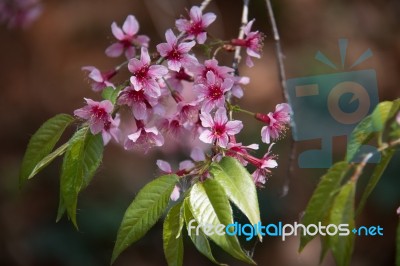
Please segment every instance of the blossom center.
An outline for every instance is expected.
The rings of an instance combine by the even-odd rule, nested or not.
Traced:
[[[148,75],[149,66],[147,65],[146,65],[133,73],[133,75],[140,81],[142,81],[146,79]]]
[[[180,51],[176,48],[178,47],[173,47],[173,49],[169,52],[167,56],[168,58],[168,59],[172,60],[179,61],[182,59],[182,55]]]
[[[210,85],[208,88],[208,97],[213,100],[217,100],[219,99],[223,96],[223,92],[219,85],[217,84],[213,84],[215,85]]]

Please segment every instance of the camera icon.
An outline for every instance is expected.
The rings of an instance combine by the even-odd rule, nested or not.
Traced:
[[[351,133],[357,124],[366,116],[371,113],[379,101],[376,74],[375,70],[371,69],[338,73],[321,75],[291,79],[287,80],[287,87],[291,106],[293,110],[292,123],[293,137],[295,141],[301,141],[319,139],[321,140],[321,148],[317,150],[310,150],[302,152],[299,156],[298,164],[300,168],[329,168],[332,164],[332,159],[333,137],[342,136],[347,136],[348,141]],[[357,154],[360,155],[373,151],[375,147],[368,145],[364,145]],[[378,162],[380,157],[374,157],[368,162]],[[356,157],[356,161],[360,159]]]

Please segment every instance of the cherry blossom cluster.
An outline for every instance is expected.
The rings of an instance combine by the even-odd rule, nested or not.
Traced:
[[[246,48],[246,63],[250,68],[254,64],[251,58],[260,58],[263,45],[263,34],[257,31],[251,31],[254,19],[244,26],[244,38],[226,41],[218,40],[207,35],[207,28],[217,19],[214,13],[203,13],[199,7],[195,6],[190,9],[188,17],[176,20],[175,29],[168,29],[165,33],[165,41],[156,45],[154,51],[149,52],[150,37],[139,34],[139,23],[133,15],[129,15],[121,27],[114,22],[111,29],[116,41],[104,51],[108,57],[126,57],[125,61],[110,71],[101,71],[91,65],[83,68],[88,74],[93,91],[100,92],[111,88],[119,94],[114,102],[109,99],[98,102],[86,98],[87,105],[75,111],[75,115],[88,123],[93,134],[102,134],[105,146],[112,138],[127,150],[141,150],[147,153],[151,148],[164,146],[165,138],[173,138],[181,143],[185,140],[192,142],[197,139],[211,147],[209,155],[197,146],[192,150],[191,159],[180,163],[178,171],[173,171],[167,162],[158,159],[157,164],[163,173],[175,173],[179,176],[196,176],[203,179],[208,177],[207,167],[213,161],[218,160],[223,156],[232,156],[244,165],[251,164],[254,168],[253,177],[256,184],[261,187],[265,182],[271,168],[278,167],[275,157],[271,152],[272,142],[280,138],[285,131],[290,119],[290,107],[287,103],[278,104],[273,112],[266,114],[252,113],[232,103],[243,96],[243,87],[249,83],[249,78],[236,75],[235,69],[220,64],[216,58],[219,51],[231,51],[237,47]],[[261,140],[271,146],[262,158],[256,158],[250,153],[259,148],[258,144],[245,145],[235,140],[244,127],[242,121],[233,119],[234,113],[243,111],[265,124],[261,131]],[[126,66],[130,76],[123,84],[113,84],[112,79]],[[195,50],[198,46],[216,50],[213,57],[205,58]],[[125,111],[129,113],[130,120],[128,132],[122,130],[120,125],[125,122],[121,113]],[[176,187],[171,197],[175,200],[179,197],[180,188]]]
[[[0,23],[6,23],[10,28],[14,28],[18,27],[25,28],[31,24],[35,20],[36,20],[42,11],[42,6],[39,0],[0,0]]]

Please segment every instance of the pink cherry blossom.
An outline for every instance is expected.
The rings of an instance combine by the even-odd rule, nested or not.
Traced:
[[[190,20],[184,19],[180,19],[176,20],[176,26],[178,30],[187,34],[187,38],[192,39],[196,39],[199,44],[204,44],[207,38],[207,34],[206,29],[211,23],[215,21],[216,15],[212,13],[207,13],[203,15],[201,10],[198,6],[193,6],[190,10],[189,17],[190,15]]]
[[[182,125],[192,125],[198,122],[199,120],[199,111],[200,113],[198,102],[196,101],[195,101],[187,103],[183,102],[179,102],[177,105],[177,115],[176,113],[177,118]]]
[[[206,128],[210,128],[203,131],[200,135],[200,140],[206,143],[215,144],[221,147],[226,148],[228,144],[229,140],[229,136],[233,136],[239,133],[243,127],[242,122],[237,120],[228,121],[225,108],[219,108],[216,112],[213,119],[210,114],[206,113],[201,113],[200,117],[202,124],[202,126]]]
[[[195,44],[195,41],[177,43],[179,42],[172,30],[168,29],[165,34],[166,39],[168,43],[161,43],[157,45],[157,50],[161,56],[167,59],[169,69],[175,71],[179,71],[182,66],[187,66],[192,65],[197,63],[197,59],[193,56],[188,54],[188,53]]]
[[[223,80],[223,82],[217,79],[215,75],[212,71],[208,71],[206,75],[207,79],[205,83],[196,84],[193,89],[198,92],[198,98],[202,103],[202,110],[207,112],[211,111],[215,107],[223,107],[225,104],[225,93],[229,91],[232,87],[234,82],[233,79],[228,78]]]
[[[270,146],[266,154],[260,159],[254,157],[248,154],[245,158],[248,162],[254,165],[257,169],[252,174],[254,182],[255,182],[256,186],[261,187],[265,184],[267,177],[267,176],[271,171],[268,169],[275,168],[278,166],[278,165],[275,159],[274,160],[275,156],[270,154],[270,151],[273,145],[270,145]]]
[[[156,98],[151,97],[146,94],[143,89],[135,90],[132,86],[128,86],[121,92],[118,98],[118,105],[126,105],[131,107],[133,115],[137,120],[147,120],[149,114],[156,105],[157,105],[158,101]]]
[[[164,139],[163,137],[156,127],[148,127],[142,126],[137,129],[137,131],[129,135],[128,135],[127,139],[124,144],[124,147],[126,150],[135,149],[133,148],[142,150],[146,153],[148,152],[150,148],[157,146],[158,147],[162,146],[164,143]]]
[[[89,71],[89,75],[88,76],[92,81],[91,86],[93,91],[97,91],[95,92],[101,91],[107,87],[111,87],[115,88],[114,84],[109,81],[117,72],[113,70],[106,72],[100,72],[100,70],[92,66],[86,66],[81,69],[84,70]]]
[[[113,105],[109,100],[105,100],[101,102],[97,102],[90,99],[85,98],[87,105],[82,108],[75,110],[74,113],[77,116],[88,121],[90,129],[93,134],[97,134],[107,127],[112,123],[111,113],[113,109]]]
[[[110,120],[109,121],[105,123],[104,128],[102,131],[102,136],[104,145],[107,145],[111,139],[113,139],[117,142],[119,142],[120,137],[121,133],[119,128],[120,122],[120,118],[118,113],[115,118]]]
[[[213,72],[216,78],[220,80],[223,80],[227,78],[233,78],[232,74],[234,71],[234,69],[226,66],[220,66],[218,65],[218,61],[215,59],[208,59],[210,60],[205,60],[204,64],[196,64],[190,67],[190,70],[194,73],[195,77],[195,82],[200,83],[204,82],[207,78],[207,74],[209,71]]]
[[[244,166],[248,165],[248,161],[244,158],[251,155],[249,155],[249,150],[258,150],[259,146],[258,144],[253,144],[245,146],[240,143],[232,142],[232,141],[228,143],[227,147],[226,156],[229,156],[235,158]]]
[[[137,35],[139,29],[139,25],[137,19],[132,15],[128,15],[121,29],[114,21],[111,26],[112,32],[114,36],[119,42],[114,43],[107,48],[105,52],[107,56],[112,57],[117,57],[121,55],[125,50],[125,56],[129,59],[134,57],[136,53],[136,47],[148,47],[149,39],[146,35]]]
[[[266,115],[264,114],[257,113],[256,116],[257,119],[267,124],[266,126],[262,127],[261,134],[263,142],[269,144],[271,140],[279,139],[282,133],[284,133],[287,127],[287,125],[290,121],[290,115],[291,109],[289,105],[285,103],[277,105],[274,112],[271,112]]]
[[[242,98],[244,93],[241,85],[245,85],[249,84],[250,80],[249,77],[243,76],[234,76],[234,82],[233,86],[231,90],[233,96],[237,98]]]
[[[247,24],[244,29],[244,34],[246,35],[244,39],[233,39],[232,42],[233,45],[237,45],[239,46],[246,47],[247,58],[246,59],[246,63],[248,67],[252,67],[254,65],[252,61],[251,57],[258,58],[260,58],[263,47],[263,45],[264,35],[258,31],[251,31],[251,28],[255,20],[256,19],[254,19],[247,23]]]
[[[167,68],[161,65],[151,65],[151,60],[147,48],[142,47],[140,60],[133,58],[129,61],[128,67],[129,71],[133,74],[130,79],[133,86],[136,91],[143,89],[145,94],[151,97],[156,98],[161,96],[161,92],[159,84],[157,80],[168,73]]]

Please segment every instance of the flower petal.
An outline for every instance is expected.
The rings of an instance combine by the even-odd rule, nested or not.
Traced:
[[[112,43],[105,51],[106,55],[110,57],[116,57],[120,56],[123,52],[124,48],[122,44],[120,43]]]
[[[161,170],[166,173],[172,173],[172,171],[171,167],[169,163],[163,160],[157,160],[156,163],[160,170]]]
[[[134,16],[129,14],[125,21],[122,27],[123,31],[130,36],[131,36],[135,35],[138,31],[139,30],[139,26],[138,22]]]
[[[116,22],[113,22],[111,26],[111,28],[112,32],[116,39],[121,40],[123,40],[125,35],[124,34],[120,27],[117,26]]]

